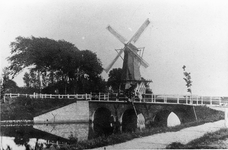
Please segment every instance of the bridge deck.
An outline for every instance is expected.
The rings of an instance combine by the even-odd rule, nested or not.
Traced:
[[[223,97],[213,96],[207,96],[187,95],[162,95],[148,94],[144,94],[141,100],[137,98],[133,101],[140,103],[160,103],[177,104],[181,104],[200,105],[223,105],[224,103],[224,99]],[[23,97],[37,98],[52,99],[56,98],[61,99],[70,99],[85,100],[89,101],[106,102],[122,102],[127,101],[127,96],[126,98],[123,94],[111,93],[100,93],[80,94],[64,94],[66,95],[60,94],[40,94],[36,93],[32,94],[24,94],[6,93],[4,96],[4,101],[6,97],[14,98],[17,97],[25,96]]]

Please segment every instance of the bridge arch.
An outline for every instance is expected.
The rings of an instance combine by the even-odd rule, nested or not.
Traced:
[[[120,119],[121,124],[122,122],[121,131],[124,132],[132,132],[136,130],[136,128],[141,128],[139,129],[145,128],[145,120],[144,116],[140,111],[136,110],[136,111],[138,115],[136,116],[135,110],[133,109],[129,109],[125,110]]]
[[[99,107],[101,108],[96,109],[93,114],[92,117],[92,128],[95,134],[98,135],[106,135],[111,134],[113,129],[112,128],[111,124],[113,121],[113,117],[110,110],[104,107]]]
[[[174,120],[169,120],[173,118],[169,118],[174,116],[176,120],[174,121],[176,122],[175,125],[177,125],[181,124],[181,118],[177,112],[169,110],[165,109],[167,110],[162,110],[156,113],[153,119],[153,123],[154,121],[153,125],[157,127],[162,127],[173,126],[169,124],[175,124],[172,121]]]

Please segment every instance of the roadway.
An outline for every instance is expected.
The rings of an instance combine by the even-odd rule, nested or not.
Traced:
[[[187,144],[189,142],[193,140],[201,137],[205,134],[209,132],[214,132],[219,130],[220,129],[225,127],[225,121],[223,120],[222,120],[210,123],[205,123],[205,124],[193,127],[186,128],[176,132],[169,132],[157,134],[145,137],[133,139],[133,140],[118,144],[102,147],[94,149],[97,150],[105,150],[103,149],[109,150],[116,149],[120,150],[139,149],[165,149],[167,145],[168,145],[174,142],[179,142],[183,144]]]

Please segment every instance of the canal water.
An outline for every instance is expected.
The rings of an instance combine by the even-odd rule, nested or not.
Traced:
[[[95,138],[99,136],[101,136],[101,134],[110,134],[112,129],[111,127],[107,128],[100,129],[92,124],[86,123],[77,123],[71,124],[73,123],[69,124],[38,124],[22,126],[17,125],[17,126],[13,125],[3,126],[1,126],[1,133],[0,131],[1,138],[0,140],[1,144],[0,149],[6,149],[8,145],[13,150],[24,150],[26,149],[26,145],[29,146],[34,149],[35,145],[37,144],[42,145],[40,144],[46,145],[55,143],[62,144],[68,143],[68,144],[72,143],[76,143],[77,141],[81,141],[90,139]],[[102,131],[104,132],[99,132]]]
[[[36,144],[40,145],[43,144],[44,146],[51,145],[54,143],[58,143],[59,145],[64,144],[69,144],[74,143],[81,141],[87,140],[98,137],[102,135],[109,135],[119,130],[115,130],[112,123],[106,118],[101,118],[93,122],[95,123],[78,123],[56,124],[41,124],[25,125],[21,126],[17,125],[1,125],[0,130],[1,128],[0,137],[1,135],[0,142],[0,149],[6,149],[8,145],[13,150],[26,150],[26,146],[30,145],[29,146],[34,149]],[[138,119],[138,124],[136,119],[130,117],[123,119],[127,121],[122,123],[122,131],[128,131],[132,132],[132,128],[136,128],[136,126],[139,128],[145,128],[145,121],[143,116],[139,114]],[[175,126],[181,124],[179,119],[174,113],[170,113],[167,119],[167,127]]]

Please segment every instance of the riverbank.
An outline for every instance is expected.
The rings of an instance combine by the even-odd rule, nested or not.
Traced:
[[[77,100],[67,99],[68,100],[60,99],[47,99],[35,98],[37,99],[26,97],[18,97],[13,99],[11,98],[6,99],[4,103],[3,104],[3,100],[1,100],[1,112],[0,110],[1,116],[1,120],[33,120],[34,117],[38,115],[42,114],[51,110],[53,110],[63,106],[67,105],[76,101]]]
[[[161,133],[172,132],[176,132],[188,127],[198,126],[208,122],[213,122],[219,120],[224,119],[224,112],[219,111],[211,109],[205,106],[195,106],[195,110],[197,118],[197,121],[187,123],[174,127],[152,128],[139,131],[139,130],[133,133],[123,133],[113,134],[109,136],[102,136],[97,138],[84,141],[79,141],[69,145],[73,149],[88,149],[107,146],[125,142],[133,139],[138,138],[149,136]],[[43,113],[60,107],[75,102],[75,100],[53,99],[38,99],[24,98],[25,97],[10,101],[1,105],[1,116],[5,117],[6,120],[10,120],[14,118],[17,120],[21,119],[21,120],[25,119],[30,120],[35,116]]]
[[[203,136],[192,141],[186,144],[178,143],[173,143],[167,148],[178,149],[212,149],[227,149],[228,147],[228,130],[227,128],[223,128],[217,131],[212,133],[208,133]]]

